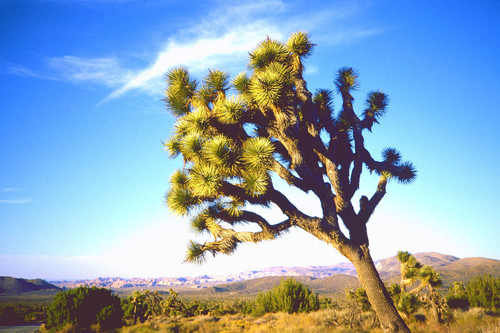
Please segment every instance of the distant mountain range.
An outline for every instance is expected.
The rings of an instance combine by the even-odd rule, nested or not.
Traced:
[[[268,289],[280,281],[281,277],[286,276],[299,277],[302,282],[306,283],[316,291],[333,292],[357,285],[356,271],[352,263],[341,263],[336,265],[326,266],[286,267],[273,267],[260,270],[249,271],[225,276],[210,276],[163,278],[136,278],[126,279],[117,277],[111,278],[100,278],[92,280],[64,281],[52,281],[51,283],[62,288],[72,288],[84,285],[115,289],[131,288],[136,289],[203,289],[210,288],[210,292],[218,293],[222,292],[235,293],[252,293],[256,291]],[[465,258],[461,259],[454,256],[430,252],[428,253],[418,253],[413,255],[423,264],[433,266],[441,275],[445,287],[451,285],[453,281],[467,281],[474,276],[488,273],[500,277],[500,260],[496,260],[484,258]],[[387,282],[392,282],[397,280],[400,274],[400,265],[398,259],[394,256],[375,262],[382,279]]]
[[[167,290],[171,288],[195,293],[199,291],[218,294],[252,294],[262,290],[267,290],[278,284],[283,277],[293,277],[306,284],[317,293],[343,293],[346,288],[356,288],[359,284],[354,266],[350,263],[341,263],[336,265],[326,266],[286,267],[273,267],[223,276],[174,277],[162,278],[133,278],[127,279],[118,277],[108,278],[99,278],[91,280],[63,281],[51,281],[50,283],[40,279],[31,280],[2,276],[0,280],[0,294],[33,292],[42,291],[56,291],[62,288],[73,288],[85,285],[120,290],[132,289],[143,290],[148,289]],[[474,276],[486,273],[496,276],[500,276],[500,260],[489,259],[477,257],[460,259],[454,256],[431,252],[413,254],[422,264],[434,267],[441,275],[444,287],[448,287],[455,281],[468,281]],[[387,283],[397,282],[400,275],[400,264],[395,256],[374,262],[381,277]]]
[[[5,293],[9,292],[19,293],[30,292],[42,290],[59,290],[60,288],[41,279],[37,279],[29,280],[4,276],[0,276],[0,293]]]

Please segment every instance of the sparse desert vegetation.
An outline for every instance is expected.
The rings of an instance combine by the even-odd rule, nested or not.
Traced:
[[[269,292],[260,294],[254,302],[246,302],[244,307],[238,305],[238,301],[227,300],[203,305],[205,311],[197,315],[179,312],[174,316],[156,316],[141,324],[122,328],[121,332],[382,332],[378,319],[362,289],[347,292],[347,297],[333,300],[324,296],[318,299],[317,308],[310,308],[306,311],[288,311],[291,307],[275,311],[276,307],[270,306],[265,307],[258,302],[272,303],[284,296],[297,295],[289,298],[288,305],[296,302],[301,305],[308,304],[307,297],[297,296],[302,293],[289,293],[299,288],[300,283],[292,280],[284,280],[281,285]],[[495,284],[500,280],[485,274],[472,280],[462,289],[465,300],[483,299],[482,307],[451,308],[446,301],[457,298],[443,297],[435,289],[427,289],[425,293],[419,294],[424,288],[416,286],[414,293],[400,291],[392,295],[398,309],[404,318],[412,332],[500,332],[500,308],[492,301],[498,298],[500,290]],[[430,276],[428,267],[419,273],[422,280]],[[456,283],[449,291],[450,296],[457,292]],[[404,270],[403,283],[407,284],[408,271]],[[191,301],[190,305],[184,308],[192,307],[197,301]],[[401,299],[405,296],[413,295],[405,301]],[[436,318],[436,308],[441,310]],[[436,305],[436,300],[442,302]]]
[[[382,332],[376,315],[361,289],[347,289],[345,295],[333,294],[316,294],[315,289],[309,289],[307,282],[315,286],[314,280],[305,279],[305,284],[291,279],[282,279],[282,284],[256,294],[215,293],[210,289],[204,294],[177,293],[171,289],[169,293],[154,291],[137,291],[121,297],[120,303],[123,316],[119,328],[106,330],[106,325],[102,325],[104,317],[97,318],[102,311],[90,311],[97,320],[82,325],[76,317],[58,325],[45,325],[41,330],[47,332],[186,332]],[[498,301],[500,294],[500,279],[487,274],[476,277],[467,282],[456,282],[449,288],[437,291],[446,303],[447,309],[439,321],[433,320],[432,309],[424,304],[424,300],[417,296],[412,311],[401,312],[412,332],[464,332],[491,333],[500,331],[500,309]],[[78,299],[80,304],[85,304],[93,309],[97,307],[94,303],[99,297],[92,300],[85,296],[90,295],[92,290],[101,290],[109,301],[117,299],[109,290],[85,287],[60,292],[54,299],[51,306],[47,303],[7,304],[0,305],[0,315],[5,324],[17,324],[33,321],[48,323],[46,316],[53,311],[71,312],[69,307],[62,306],[61,300]],[[401,294],[392,293],[393,288],[389,287],[395,302]],[[232,290],[229,285],[222,289]],[[4,321],[10,318],[18,321]],[[23,295],[25,302],[29,296]],[[241,288],[242,284],[234,284]],[[398,309],[406,309],[398,305]]]
[[[224,284],[213,287],[199,289],[159,290],[131,290],[127,288],[113,292],[106,288],[87,287],[83,286],[63,290],[56,294],[54,289],[33,291],[28,293],[6,292],[0,294],[0,324],[9,325],[46,322],[41,331],[49,332],[220,332],[382,332],[380,324],[365,292],[351,276],[338,275],[322,279],[307,277],[286,278],[270,277]],[[420,260],[428,262],[428,258],[401,251],[396,258],[399,266],[399,276],[393,269],[396,264],[386,265],[393,273],[386,281],[387,288],[397,308],[412,332],[500,332],[500,279],[495,268],[482,275],[477,273],[469,280],[470,266],[461,280],[440,285],[441,276],[438,270],[445,273],[449,271],[420,264]],[[113,325],[109,325],[111,317],[115,319]],[[11,284],[13,289],[17,289],[16,284]],[[121,317],[111,316],[112,312]]]
[[[105,332],[110,331],[127,333],[138,332],[382,332],[378,318],[361,290],[347,292],[344,297],[331,298],[315,294],[305,285],[293,279],[283,279],[280,285],[267,292],[260,293],[254,300],[233,298],[205,300],[182,298],[173,290],[165,300],[158,292],[135,292],[130,296],[121,300],[123,315],[121,329],[110,329],[99,321],[101,311],[91,312],[97,320],[88,321],[85,326],[75,320],[61,321],[57,327],[53,324],[41,330],[52,332]],[[422,296],[415,293],[415,300],[411,307],[413,311],[405,311],[406,307],[397,306],[412,332],[482,332],[487,333],[500,331],[500,309],[491,299],[498,297],[500,290],[494,284],[500,280],[487,275],[469,281],[464,289],[468,302],[479,297],[487,301],[479,307],[451,309],[445,304],[446,311],[436,320],[432,301],[426,301],[427,292]],[[62,292],[58,295],[70,294],[87,295],[81,286],[79,292]],[[51,305],[52,309],[61,303],[59,295]],[[91,301],[82,298],[82,304],[90,305]],[[404,294],[393,295],[395,302]],[[458,288],[454,287],[449,290],[451,296]],[[473,294],[467,294],[472,290]]]

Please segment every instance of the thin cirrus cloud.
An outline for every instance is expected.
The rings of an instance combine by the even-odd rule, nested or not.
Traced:
[[[115,87],[128,81],[133,76],[132,71],[126,69],[120,66],[118,59],[112,58],[83,58],[72,56],[65,56],[57,58],[50,58],[48,61],[49,66],[58,72],[61,79],[74,83],[95,83],[105,85],[111,87]]]
[[[34,71],[21,65],[13,64],[8,64],[6,67],[9,73],[15,75],[47,80],[64,81],[76,84],[94,84],[103,85],[111,88],[115,88],[127,82],[133,75],[133,71],[122,67],[118,59],[114,58],[85,58],[74,56],[51,57],[45,60],[47,66],[46,70]]]
[[[15,188],[0,188],[0,192],[16,192],[20,191],[19,189]]]
[[[24,198],[20,199],[0,199],[0,204],[23,204],[30,203],[31,201],[31,199],[27,198]],[[0,188],[0,192],[4,193],[21,192],[21,190],[16,188]]]
[[[196,72],[204,70],[212,66],[223,66],[229,62],[246,57],[248,51],[252,49],[267,33],[275,31],[275,35],[282,35],[272,26],[255,25],[242,27],[229,32],[219,37],[209,38],[203,38],[186,43],[181,43],[174,41],[168,42],[166,46],[157,56],[153,64],[140,72],[122,86],[111,93],[105,100],[109,100],[120,96],[132,89],[143,88],[152,88],[155,92],[159,89],[148,84],[153,80],[160,78],[170,69],[177,66],[187,66],[192,70]]]
[[[30,203],[31,201],[31,199],[0,199],[0,203],[7,204],[23,204]]]

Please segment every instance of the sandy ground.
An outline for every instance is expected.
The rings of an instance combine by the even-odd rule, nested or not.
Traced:
[[[37,331],[40,327],[40,325],[26,325],[22,326],[0,326],[0,332],[5,333],[33,333]]]

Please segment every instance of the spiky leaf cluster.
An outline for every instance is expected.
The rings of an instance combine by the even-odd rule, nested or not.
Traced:
[[[190,78],[187,68],[181,67],[180,68],[176,68],[168,72],[166,78],[169,89],[166,90],[166,96],[165,101],[170,111],[176,116],[181,116],[187,114],[190,110],[190,101],[197,87],[197,81]]]
[[[166,202],[169,207],[171,211],[179,215],[186,215],[190,213],[192,207],[196,205],[199,201],[197,197],[193,193],[187,189],[177,188],[177,189],[173,188],[168,191],[166,198]]]
[[[271,142],[265,138],[261,137],[257,137],[255,138],[251,138],[244,142],[243,149],[243,155],[242,153],[243,160],[247,167],[253,169],[267,171],[271,166],[273,158],[274,148]]]
[[[263,106],[269,106],[277,104],[284,95],[285,89],[290,82],[291,75],[289,67],[281,63],[273,62],[264,69],[256,74],[251,81],[249,89],[254,100],[259,104]]]
[[[260,43],[256,49],[250,52],[250,56],[249,67],[254,70],[261,70],[273,62],[284,63],[290,60],[290,54],[285,45],[278,41],[268,37],[264,41]]]
[[[315,94],[313,97],[313,101],[321,115],[326,115],[330,116],[333,111],[333,104],[332,91],[325,89],[319,89]]]
[[[438,287],[442,285],[442,281],[439,273],[436,272],[432,267],[428,265],[424,265],[420,270],[419,273],[419,277],[422,282],[426,285],[428,286],[432,286],[434,288]]]
[[[338,70],[336,79],[334,81],[337,87],[340,92],[349,92],[358,88],[359,86],[358,78],[358,74],[356,70],[350,67],[343,67]]]
[[[388,98],[386,94],[380,91],[370,92],[366,100],[366,108],[364,112],[365,116],[374,118],[377,123],[379,118],[383,116],[385,112],[388,105]]]
[[[396,305],[397,310],[401,313],[404,314],[407,319],[410,319],[413,314],[418,310],[421,305],[421,303],[416,295],[409,293],[402,293],[399,295],[399,299]]]
[[[217,116],[219,121],[223,124],[235,124],[239,123],[245,111],[246,106],[242,98],[238,98],[230,97],[232,98],[225,99],[220,105],[217,109]]]
[[[232,176],[238,173],[238,169],[242,167],[242,159],[241,152],[235,145],[232,139],[229,138],[222,135],[218,135],[207,141],[204,145],[204,159],[212,165],[218,168],[219,172],[228,176]]]
[[[287,48],[291,53],[301,57],[305,57],[309,56],[312,52],[314,45],[310,40],[309,35],[305,32],[300,32],[300,31],[292,34],[288,40],[286,44]]]
[[[216,92],[218,92],[225,93],[229,88],[229,77],[228,73],[218,70],[209,70],[209,72],[207,75],[206,79],[204,80],[204,84],[210,89]]]
[[[395,164],[399,163],[401,159],[401,155],[399,151],[397,149],[393,148],[385,148],[382,152],[382,156],[386,162],[393,164]]]
[[[388,179],[396,179],[399,183],[404,184],[409,184],[413,182],[416,178],[417,174],[416,168],[412,162],[406,161],[402,162],[400,153],[397,149],[393,148],[385,148],[382,152],[382,156],[384,160],[383,166],[370,171],[374,171],[378,174]]]
[[[217,195],[219,189],[222,184],[222,176],[220,171],[216,165],[208,163],[198,163],[189,170],[190,177],[188,183],[191,190],[194,194],[200,197],[213,197]]]
[[[187,254],[186,252],[185,262],[200,264],[204,263],[206,260],[206,253],[202,245],[197,243],[193,241],[189,241],[188,245]]]

